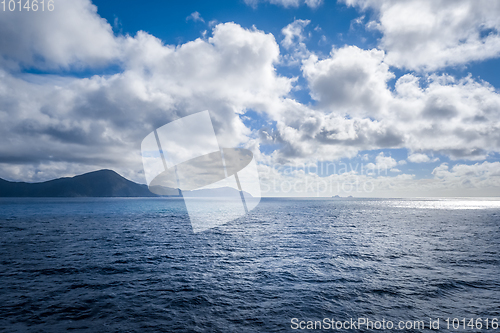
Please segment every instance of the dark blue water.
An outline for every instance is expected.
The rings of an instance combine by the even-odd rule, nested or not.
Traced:
[[[426,320],[441,317],[440,332],[447,331],[443,318],[500,318],[500,207],[496,201],[339,200],[263,199],[260,205],[248,215],[221,227],[197,234],[191,232],[188,218],[182,199],[0,199],[0,330],[4,332],[57,332],[69,330],[92,332],[290,332],[292,317],[303,321],[330,318],[337,320],[364,317],[374,320]],[[374,331],[359,328],[351,331]],[[480,331],[467,328],[467,332]]]

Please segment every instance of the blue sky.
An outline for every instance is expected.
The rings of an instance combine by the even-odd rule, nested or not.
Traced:
[[[88,1],[67,2],[60,0],[51,13],[5,12],[0,25],[0,36],[5,41],[0,47],[0,110],[5,138],[0,146],[0,177],[11,180],[40,181],[109,167],[135,181],[145,182],[140,157],[140,140],[152,130],[168,122],[208,108],[221,145],[245,147],[252,150],[259,163],[262,181],[324,181],[349,182],[353,179],[374,184],[374,192],[353,194],[360,196],[500,196],[500,137],[497,133],[500,126],[500,41],[499,4],[487,1],[447,1],[413,0],[405,2],[364,0],[326,1],[283,0],[197,1],[182,2]],[[330,164],[343,172],[314,174],[309,166]],[[377,174],[341,169],[340,164],[376,169]],[[278,191],[267,195],[307,196],[319,193],[282,193]],[[287,165],[296,171],[292,174],[272,173]],[[331,190],[320,195],[348,194]]]

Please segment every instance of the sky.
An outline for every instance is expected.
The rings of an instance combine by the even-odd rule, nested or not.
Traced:
[[[0,8],[0,179],[35,182],[111,168],[130,180],[145,184],[140,142],[156,128],[187,115],[208,109],[220,147],[239,147],[251,150],[258,164],[262,196],[333,196],[375,197],[500,196],[500,2],[485,0],[338,0],[128,1],[55,0],[53,11]]]

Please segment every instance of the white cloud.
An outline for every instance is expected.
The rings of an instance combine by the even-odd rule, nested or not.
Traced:
[[[396,160],[393,158],[389,156],[385,156],[383,152],[382,152],[375,158],[377,168],[382,169],[382,168],[387,169],[389,169],[395,167],[397,164]]]
[[[428,155],[419,153],[413,153],[408,156],[408,161],[414,163],[421,163],[436,162],[440,161],[438,157],[432,158],[431,159]],[[404,164],[406,164],[406,161],[403,160]]]
[[[289,49],[293,45],[297,43],[302,43],[306,37],[303,35],[304,29],[310,22],[310,20],[305,20],[297,19],[282,29],[282,34],[285,36],[281,43],[285,48]]]
[[[382,152],[377,155],[375,159],[375,163],[368,163],[365,168],[372,171],[369,172],[373,174],[376,169],[378,173],[383,172],[387,172],[385,171],[389,170],[393,172],[402,172],[394,167],[398,165],[398,162],[393,158],[389,156],[384,156],[386,155]]]
[[[311,8],[316,8],[322,5],[323,1],[324,0],[305,0],[305,4]]]
[[[382,111],[386,109],[386,104],[392,94],[387,88],[387,81],[395,76],[389,71],[389,67],[383,62],[385,52],[378,50],[362,50],[355,46],[347,46],[339,49],[333,49],[329,58],[319,60],[317,56],[313,55],[303,63],[302,71],[308,82],[312,98],[320,102],[321,107],[328,108],[339,114],[347,114],[353,116],[368,116],[377,118]]]
[[[363,24],[364,18],[365,20],[365,15],[360,16],[352,20],[351,21],[350,26],[350,30],[356,29],[355,28],[355,27],[360,25]]]
[[[258,4],[260,2],[268,2],[275,5],[279,5],[285,7],[285,8],[294,7],[298,7],[302,4],[304,4],[313,9],[315,9],[323,4],[323,0],[243,0],[246,4],[255,8]]]
[[[205,22],[203,18],[201,16],[199,12],[196,11],[190,14],[190,15],[186,17],[186,21],[193,20],[191,21],[195,22],[199,21],[204,23]]]
[[[404,75],[397,80],[393,92],[387,86],[388,80],[394,77],[386,63],[383,51],[377,50],[362,50],[352,45],[338,49],[334,49],[329,57],[320,60],[315,54],[303,62],[302,68],[304,76],[308,81],[311,97],[318,102],[314,112],[332,113],[341,116],[347,115],[353,122],[370,119],[368,128],[377,128],[378,133],[370,131],[365,128],[356,127],[356,140],[350,141],[323,140],[317,144],[347,144],[350,148],[367,149],[368,141],[373,148],[407,148],[413,151],[425,151],[446,155],[453,159],[483,160],[490,152],[500,151],[500,114],[494,110],[500,110],[500,96],[488,82],[479,82],[467,77],[458,80],[448,75],[429,75],[425,80],[411,74]],[[318,132],[325,133],[330,133],[331,129],[323,128]],[[333,130],[336,137],[341,137],[338,130]],[[345,123],[344,119],[335,119],[340,123]]]
[[[310,20],[306,20],[296,19],[295,21],[289,24],[282,29],[282,34],[285,36],[281,42],[281,44],[290,52],[284,56],[284,63],[291,65],[298,65],[300,60],[304,59],[310,55],[310,53],[305,44],[304,41],[307,38],[304,35],[304,29],[310,22]]]
[[[450,169],[447,163],[444,163],[434,169],[432,173],[437,180],[438,178],[445,188],[453,190],[453,189],[462,188],[468,189],[489,188],[494,190],[500,188],[500,162],[486,162],[471,165],[457,164]]]
[[[46,69],[76,67],[89,67],[106,65],[110,61],[115,61],[120,54],[120,39],[114,37],[111,25],[97,14],[97,8],[87,0],[75,0],[57,2],[57,9],[51,12],[41,11],[27,13],[23,11],[3,12],[0,22],[0,34],[2,42],[0,44],[0,65],[14,69],[20,66]]]
[[[363,9],[373,8],[377,15],[377,22],[372,21],[366,26],[370,29],[378,29],[384,35],[380,41],[380,47],[387,51],[386,62],[391,65],[416,70],[434,70],[448,66],[466,64],[472,61],[479,61],[500,56],[500,19],[500,2],[487,0],[410,0],[406,1],[384,0],[344,0],[349,6],[356,6]]]
[[[419,153],[415,153],[408,156],[408,161],[412,162],[413,163],[426,163],[430,161],[431,160],[427,155]]]
[[[423,89],[419,84],[417,78],[411,75],[405,75],[399,79],[396,85],[396,94],[390,106],[391,113],[397,116],[389,121],[407,132],[406,147],[413,151],[432,151],[448,155],[453,159],[483,159],[490,152],[499,150],[499,138],[500,116],[497,111],[500,106],[500,97],[488,83],[474,81],[469,77],[458,80],[446,75],[428,77],[427,86]]]
[[[403,196],[500,196],[500,162],[484,162],[471,165],[461,164],[457,164],[450,168],[448,164],[444,163],[434,169],[432,174],[435,178],[427,179],[416,179],[404,174],[398,176],[406,176],[405,182],[395,177],[378,177],[372,181],[374,186],[381,196],[386,189],[387,196],[391,193],[397,193]]]
[[[427,196],[452,196],[456,197],[471,196],[500,196],[500,162],[484,162],[473,165],[458,164],[450,169],[447,164],[443,164],[433,170],[433,178],[417,179],[414,175],[402,173],[398,169],[392,168],[390,172],[399,173],[395,176],[385,171],[377,172],[376,168],[371,169],[366,165],[363,172],[355,172],[355,168],[360,171],[359,166],[353,165],[346,167],[337,168],[337,172],[323,178],[315,173],[306,173],[304,169],[294,169],[287,166],[280,168],[264,165],[259,165],[259,172],[263,196],[326,196],[339,195],[344,196],[351,195],[355,197],[394,197],[395,195],[404,197]]]
[[[136,180],[141,180],[142,165],[139,154],[140,141],[152,130],[174,119],[209,108],[221,146],[234,146],[247,142],[251,134],[239,117],[248,108],[261,112],[265,111],[291,90],[291,80],[277,76],[273,65],[279,61],[279,48],[273,36],[257,30],[246,30],[233,23],[218,24],[214,29],[213,36],[207,40],[198,39],[177,47],[162,44],[160,40],[143,32],[122,41],[124,72],[109,76],[94,76],[90,78],[61,80],[52,76],[38,76],[38,82],[31,82],[30,77],[18,77],[0,70],[0,130],[6,138],[0,148],[1,163],[8,162],[16,167],[4,168],[4,177],[13,179],[24,171],[33,178],[23,180],[40,180],[49,176],[48,169],[69,170],[72,164],[74,172],[88,169],[81,164],[94,168],[111,168]]]
[[[395,129],[389,127],[382,122],[356,117],[349,119],[334,113],[326,113],[321,110],[315,110],[289,99],[285,99],[282,104],[277,104],[270,114],[277,123],[274,135],[275,143],[280,144],[281,148],[273,153],[273,157],[278,161],[300,160],[309,159],[323,161],[336,160],[343,157],[350,158],[355,157],[359,150],[365,150],[378,149],[382,146],[397,146],[401,144],[403,136]]]

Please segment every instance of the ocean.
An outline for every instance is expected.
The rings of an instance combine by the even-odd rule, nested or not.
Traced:
[[[317,331],[331,331],[341,323],[343,331],[362,332],[385,331],[424,332],[500,332],[493,324],[500,319],[500,201],[473,199],[263,199],[258,207],[245,216],[221,227],[194,234],[182,199],[137,198],[1,198],[0,203],[0,332],[251,332],[288,332],[307,331],[315,325]],[[360,318],[368,322],[367,326],[361,325]],[[396,329],[403,322],[404,330]],[[425,327],[415,327],[422,321]],[[382,321],[385,328],[377,328]]]

